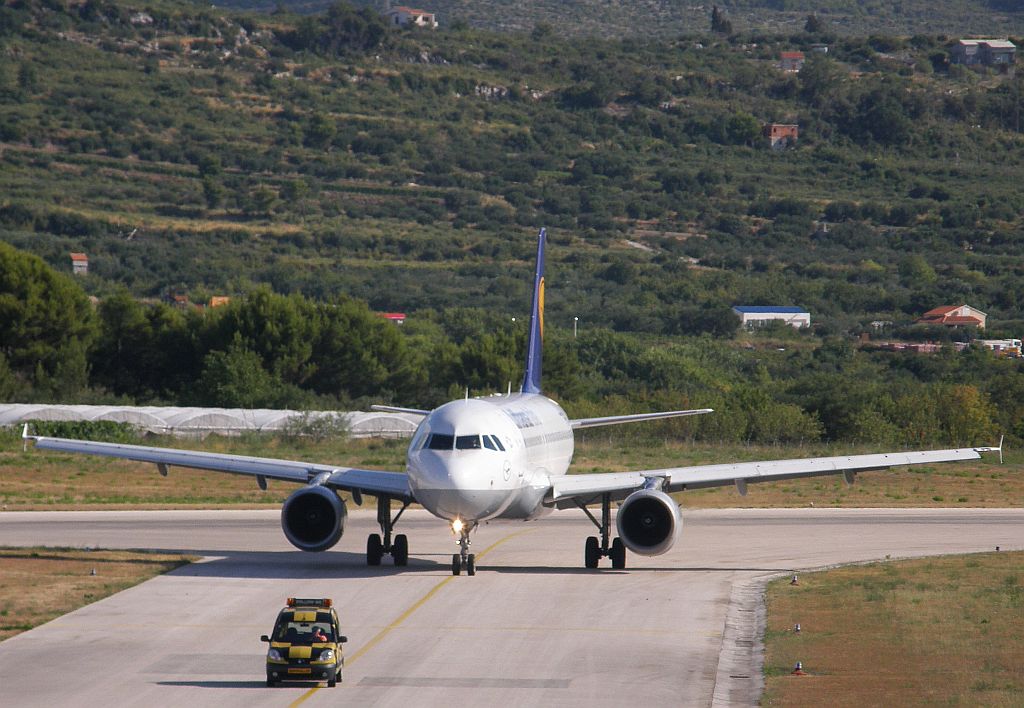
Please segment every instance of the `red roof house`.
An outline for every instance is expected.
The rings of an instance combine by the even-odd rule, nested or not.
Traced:
[[[88,274],[89,259],[85,253],[77,252],[70,252],[70,258],[72,262],[73,274],[80,275]]]
[[[985,327],[987,314],[965,304],[957,306],[944,306],[933,309],[925,313],[916,321],[917,323],[939,325],[955,327],[960,326],[972,326],[981,329]]]
[[[769,123],[764,126],[763,131],[765,137],[769,139],[770,145],[774,148],[781,148],[793,145],[797,142],[799,133],[798,125],[794,124],[789,124]]]
[[[799,72],[805,61],[805,57],[804,52],[794,51],[788,52],[781,52],[779,66],[783,71],[794,72]]]

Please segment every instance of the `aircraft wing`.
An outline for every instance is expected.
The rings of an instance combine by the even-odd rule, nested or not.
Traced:
[[[428,410],[402,407],[375,404],[370,406],[371,410],[376,411],[383,412],[400,413],[423,416],[428,415],[431,411]]]
[[[852,483],[855,473],[900,466],[979,459],[982,452],[1001,451],[1001,447],[969,448],[887,453],[705,465],[629,472],[564,475],[551,478],[552,487],[547,501],[561,508],[576,506],[576,501],[585,502],[605,494],[611,494],[614,499],[620,499],[641,488],[651,479],[664,479],[663,491],[672,492],[735,484],[741,494],[746,494],[746,485],[750,483],[839,474],[843,474]]]
[[[87,454],[154,463],[165,476],[169,467],[185,467],[251,476],[264,488],[267,478],[303,484],[308,484],[325,473],[329,476],[321,483],[331,488],[373,495],[385,494],[398,499],[414,500],[405,473],[341,467],[315,463],[207,452],[27,435],[27,426],[22,438],[33,441],[38,449]]]
[[[713,409],[706,408],[702,409],[671,411],[590,418],[569,420],[571,427],[575,429],[644,421],[659,419],[703,414],[713,412]]]

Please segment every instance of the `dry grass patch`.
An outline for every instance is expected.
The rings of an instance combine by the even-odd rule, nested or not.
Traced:
[[[800,576],[799,587],[782,580],[769,585],[765,669],[767,684],[762,705],[907,706],[911,705],[1024,706],[1024,577],[1024,553],[1001,552],[855,566]],[[803,662],[804,677],[790,674],[797,661]],[[802,626],[799,635],[792,630],[797,622]]]
[[[0,641],[44,623],[69,612],[190,562],[190,558],[178,555],[152,554],[134,552],[67,549],[21,548],[17,549],[0,549]]]

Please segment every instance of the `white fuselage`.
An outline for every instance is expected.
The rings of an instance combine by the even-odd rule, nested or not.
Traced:
[[[542,504],[550,488],[549,476],[565,474],[572,459],[574,447],[573,434],[569,419],[557,403],[540,394],[512,394],[514,395],[452,401],[434,410],[423,420],[411,441],[407,457],[409,483],[417,501],[438,517],[472,523],[495,518],[525,519],[534,518],[550,510]]]

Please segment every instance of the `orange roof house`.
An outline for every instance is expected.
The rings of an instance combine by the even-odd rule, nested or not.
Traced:
[[[803,66],[805,58],[804,52],[794,51],[788,52],[781,52],[780,55],[779,67],[784,71],[791,72],[799,72]]]
[[[769,123],[765,125],[763,131],[765,137],[769,139],[771,147],[776,148],[781,148],[793,145],[797,142],[799,132],[798,125],[792,124]]]
[[[83,275],[88,273],[89,260],[85,253],[77,252],[72,252],[69,254],[72,262],[73,275]]]
[[[948,326],[952,327],[963,326],[972,326],[983,330],[987,318],[987,314],[965,304],[957,306],[944,306],[932,309],[916,320],[916,323]]]

